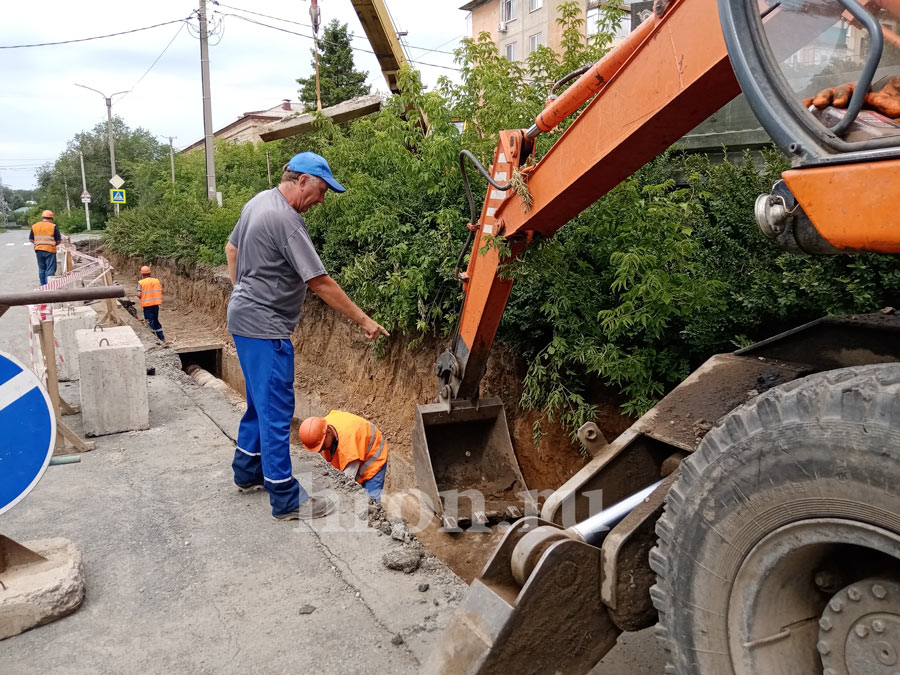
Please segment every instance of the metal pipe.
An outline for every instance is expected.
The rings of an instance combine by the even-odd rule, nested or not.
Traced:
[[[80,463],[82,457],[75,455],[69,455],[65,456],[61,456],[51,457],[49,462],[49,466],[65,465],[70,464]]]
[[[122,298],[126,296],[124,287],[117,285],[115,286],[89,287],[85,288],[67,289],[0,294],[0,306],[17,306],[87,300]]]
[[[586,543],[595,546],[599,546],[609,531],[646,499],[662,484],[663,479],[604,510],[573,526],[568,530]]]

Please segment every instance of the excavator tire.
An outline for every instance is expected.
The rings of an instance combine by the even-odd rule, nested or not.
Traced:
[[[892,657],[900,661],[900,507],[900,364],[880,364],[823,372],[772,389],[723,417],[704,439],[695,453],[682,464],[657,527],[658,545],[651,551],[650,563],[658,578],[650,593],[660,616],[656,634],[667,654],[666,675],[790,675],[824,673],[835,675],[881,672]],[[865,640],[879,638],[881,653],[866,646]],[[873,630],[868,621],[876,615],[885,620]],[[888,625],[889,633],[874,634]]]

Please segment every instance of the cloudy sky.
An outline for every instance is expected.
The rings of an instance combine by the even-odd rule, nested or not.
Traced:
[[[177,23],[121,36],[64,45],[0,50],[0,181],[14,188],[33,188],[36,167],[59,156],[73,135],[107,119],[102,95],[75,86],[76,82],[109,94],[130,89],[131,93],[113,98],[113,111],[131,127],[143,127],[160,136],[175,136],[175,148],[187,146],[203,137],[199,47],[194,18],[189,26]],[[240,17],[310,36],[308,0],[224,0],[208,5],[213,24],[218,26],[210,47],[211,92],[214,129],[220,129],[247,111],[269,108],[285,98],[297,100],[296,78],[310,75],[311,39],[248,22]],[[103,0],[37,0],[33,2],[4,2],[0,18],[0,46],[53,42],[103,35],[190,17],[198,3],[193,0],[158,0],[151,3]],[[466,31],[465,13],[457,9],[465,0],[386,0],[398,31],[407,31],[408,55],[417,62],[426,84],[434,84],[440,75],[454,76],[452,50]],[[363,50],[369,47],[350,0],[319,0],[323,24],[335,18],[348,24],[354,35],[356,68],[367,71],[373,91],[387,89],[374,55]],[[259,13],[305,25],[263,17]],[[157,64],[140,79],[164,50]]]

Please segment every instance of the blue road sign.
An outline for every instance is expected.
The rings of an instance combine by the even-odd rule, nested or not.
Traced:
[[[110,189],[110,203],[115,204],[126,204],[126,191],[123,189]]]
[[[56,433],[56,421],[51,402],[44,388],[34,373],[8,354],[0,352],[0,514],[9,509],[28,494],[42,477],[54,450]]]

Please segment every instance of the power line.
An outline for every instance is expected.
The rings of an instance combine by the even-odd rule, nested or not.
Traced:
[[[410,49],[424,50],[422,54],[419,55],[420,57],[432,52],[444,54],[455,55],[455,52],[442,51],[440,48],[444,46],[462,38],[466,36],[466,34],[461,34],[439,45],[435,48],[426,50],[422,47],[409,46]]]
[[[223,13],[222,16],[230,16],[242,20],[246,22],[265,27],[278,31],[302,37],[313,40],[313,36],[264,23],[251,18],[239,15],[227,13]],[[451,70],[459,72],[460,68],[435,64],[409,59],[410,62],[422,65]],[[373,51],[365,48],[350,46],[351,50],[374,54],[376,53]],[[333,45],[334,43],[321,38],[319,42],[328,42]]]
[[[139,28],[104,35],[54,42],[28,44],[0,46],[0,49],[10,49],[40,47],[61,45],[89,41],[124,35],[152,29],[181,22],[187,22],[193,15],[180,19],[156,24]]]
[[[261,13],[221,3],[216,0],[209,0],[216,6],[270,19],[307,28],[313,28],[310,24]],[[454,55],[454,52],[442,51],[439,48],[459,38],[455,37],[440,45],[436,48],[432,49],[403,44],[410,49],[424,50],[426,54],[432,52]],[[368,37],[353,35],[353,39],[368,41]],[[238,15],[229,15],[233,17]],[[362,48],[361,51],[367,51]]]
[[[150,66],[130,88],[119,101],[120,104],[126,98],[129,93],[135,89],[146,76],[157,64],[187,24],[187,21],[181,23],[178,29],[172,38],[163,50]]]

